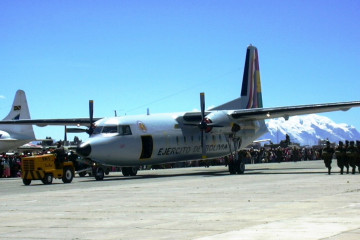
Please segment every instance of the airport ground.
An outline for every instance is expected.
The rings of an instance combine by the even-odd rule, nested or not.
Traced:
[[[56,180],[50,185],[44,185],[39,181],[33,181],[30,186],[23,186],[21,178],[0,179],[0,239],[189,239],[302,239],[354,240],[360,238],[360,174],[339,175],[335,160],[333,164],[333,174],[328,175],[322,161],[295,162],[248,165],[245,175],[229,175],[225,167],[193,168],[140,171],[137,177],[124,177],[119,173],[112,173],[102,181],[96,181],[89,177],[82,178],[76,177],[71,184],[63,184],[61,180]]]

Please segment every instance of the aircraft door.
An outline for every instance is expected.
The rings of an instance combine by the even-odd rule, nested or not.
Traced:
[[[144,135],[146,136],[141,136],[142,144],[142,150],[141,154],[140,159],[147,159],[151,158],[153,150],[153,139],[151,135]]]

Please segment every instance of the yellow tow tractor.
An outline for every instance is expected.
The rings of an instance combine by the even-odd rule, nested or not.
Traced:
[[[74,167],[73,162],[69,161],[59,162],[61,163],[56,163],[56,155],[52,154],[45,154],[41,155],[26,157],[22,158],[22,177],[24,185],[30,185],[32,180],[41,180],[45,184],[51,184],[54,178],[60,179],[61,178],[64,183],[71,183],[73,179],[74,175]]]

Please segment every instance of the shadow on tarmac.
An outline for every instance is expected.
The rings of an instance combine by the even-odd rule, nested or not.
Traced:
[[[205,171],[188,172],[180,173],[175,173],[171,174],[171,173],[162,174],[154,170],[154,174],[141,174],[141,170],[139,175],[131,177],[117,176],[105,176],[104,181],[122,181],[146,179],[166,178],[170,178],[188,176],[216,177],[222,177],[226,176],[230,177],[235,176],[242,176],[240,175],[230,175],[227,169],[210,171],[208,169]],[[326,169],[322,170],[318,168],[299,168],[293,167],[295,168],[283,168],[279,169],[273,168],[265,168],[247,169],[244,175],[286,175],[288,174],[293,175],[316,174],[324,174],[328,175]],[[90,178],[80,182],[98,182],[92,177],[85,177]],[[317,171],[309,171],[311,170],[319,170]],[[339,172],[334,172],[332,173],[336,174]]]

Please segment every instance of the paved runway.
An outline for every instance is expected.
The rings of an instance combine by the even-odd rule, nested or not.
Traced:
[[[136,178],[124,177],[119,173],[113,173],[103,181],[95,181],[91,178],[75,178],[72,184],[64,184],[58,179],[51,185],[44,185],[39,181],[35,181],[29,186],[24,186],[21,179],[0,179],[0,239],[189,239],[287,239],[323,239],[336,240],[343,239],[350,240],[360,239],[360,174],[352,175],[341,175],[337,172],[328,176],[322,161],[306,162],[271,164],[248,165],[245,175],[229,175],[225,167],[193,168],[149,171],[141,171]],[[333,170],[338,171],[335,160]]]

